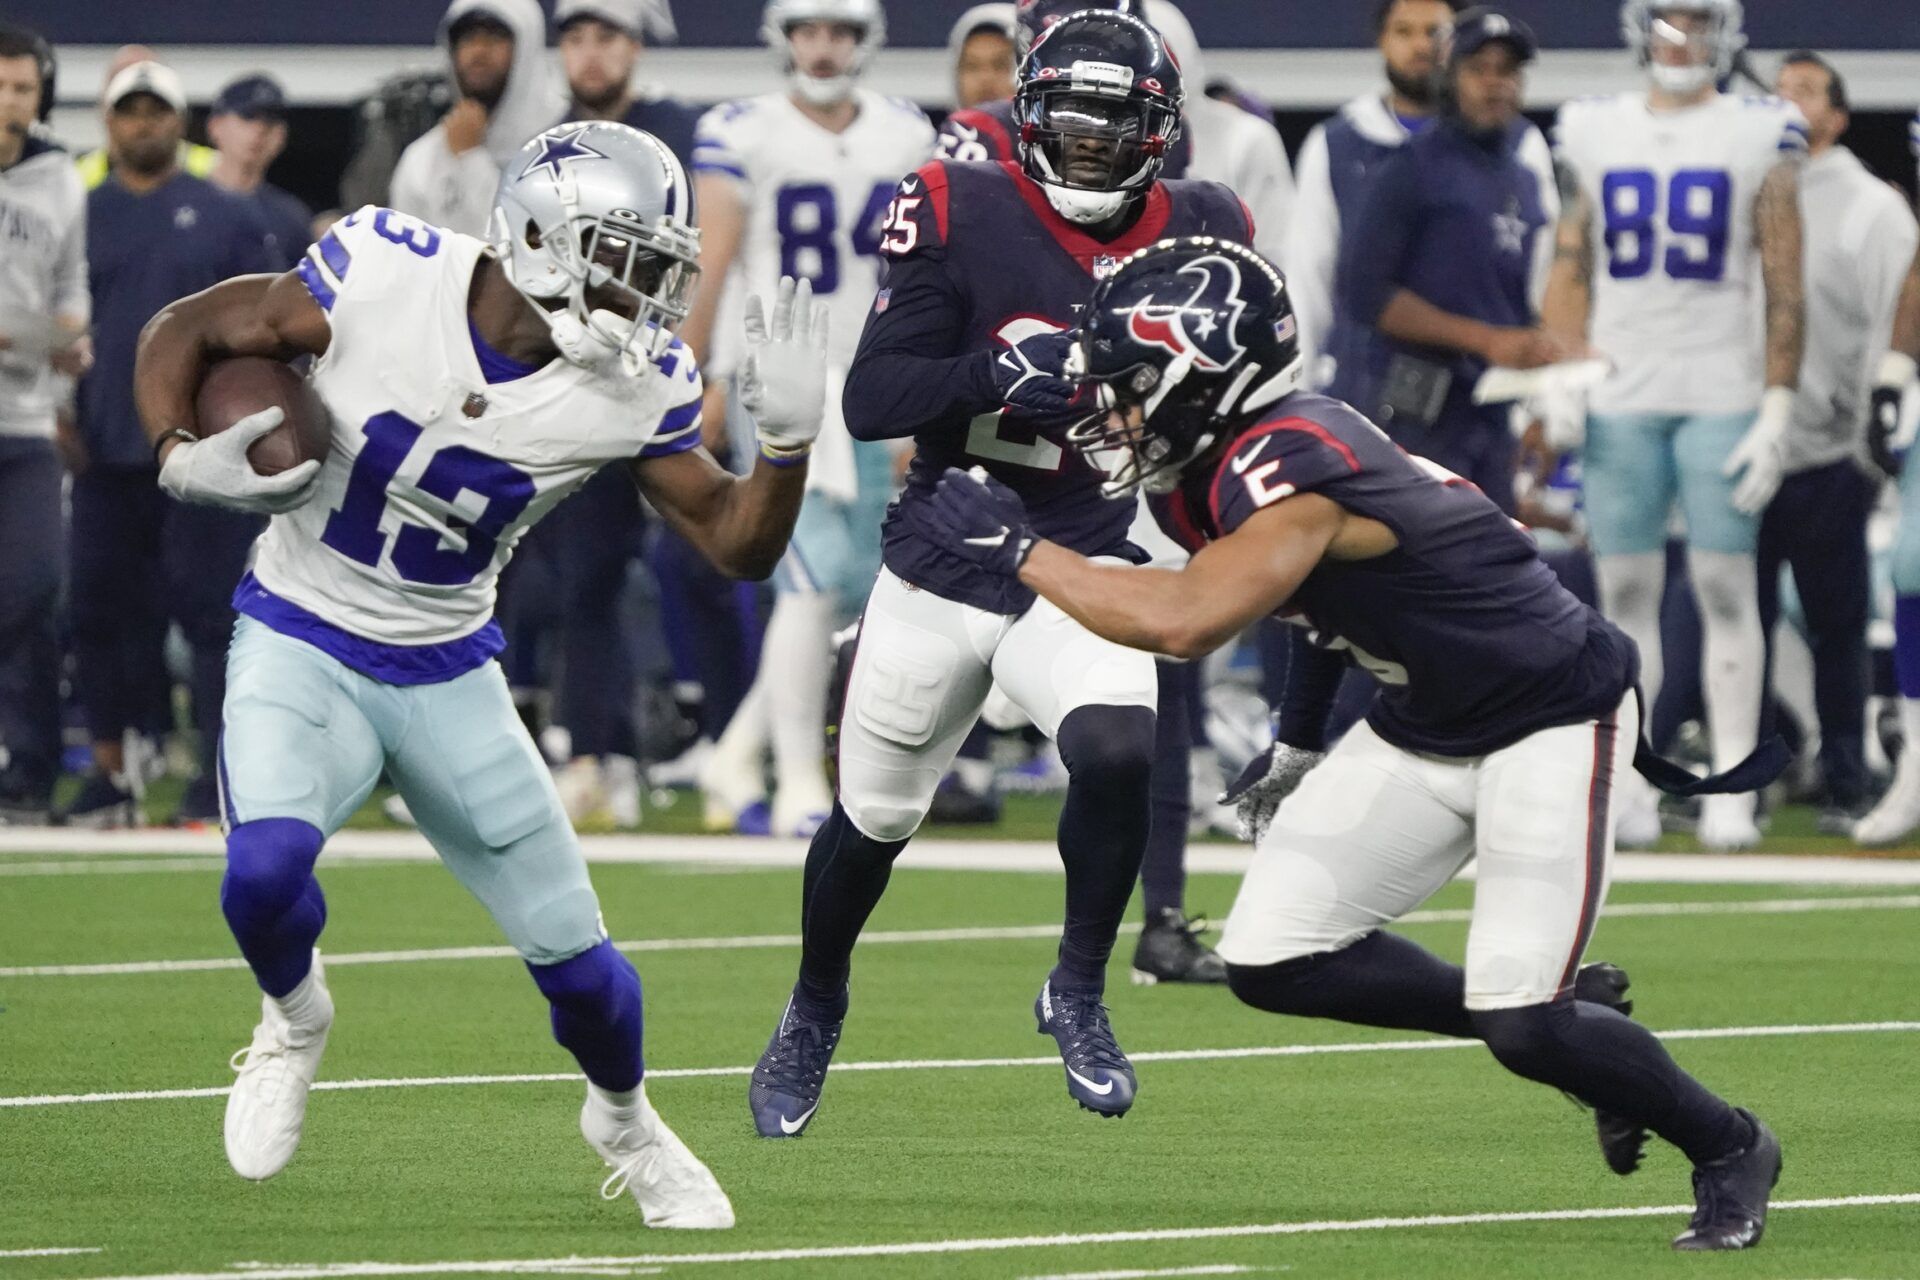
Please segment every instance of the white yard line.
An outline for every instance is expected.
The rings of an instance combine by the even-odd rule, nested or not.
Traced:
[[[1920,886],[1920,860],[1828,856],[1622,853],[1614,857],[1612,878],[1617,882],[1831,884]],[[606,835],[581,838],[589,862],[613,864],[695,863],[738,868],[799,868],[804,861],[805,840],[711,836]],[[33,828],[0,828],[0,855],[72,855],[91,860],[171,854],[219,854],[224,847],[220,833],[147,829],[124,832],[96,832]],[[901,857],[902,868],[1059,874],[1058,849],[1046,841],[928,839],[916,840]],[[416,831],[342,831],[330,839],[321,866],[359,862],[434,861],[437,855]],[[1241,845],[1199,844],[1188,850],[1188,871],[1239,874],[1247,867],[1249,851]]]
[[[1163,1277],[1195,1277],[1252,1274],[1272,1269],[1230,1264],[1218,1264],[1147,1270],[1136,1269],[1065,1273],[1024,1277],[1023,1280],[1150,1280]]]
[[[1479,1048],[1480,1041],[1434,1037],[1418,1039],[1137,1052],[1129,1056],[1134,1063],[1211,1061],[1390,1052],[1419,1052]],[[1920,1021],[1881,1021],[1822,1024],[1789,1024],[1655,1031],[1662,1040],[1708,1040],[1920,1032]],[[318,1092],[573,1082],[581,1077],[569,1072],[320,1080],[312,1088]],[[36,1108],[103,1103],[195,1099],[226,1096],[228,1086],[84,1093],[0,1096],[0,1108]],[[1059,1067],[1057,1055],[1025,1057],[921,1059],[836,1063],[834,1073]],[[649,1080],[750,1076],[750,1065],[648,1070]]]
[[[0,1258],[23,1258],[65,1256],[94,1254],[104,1252],[104,1247],[47,1247],[42,1248],[7,1249],[0,1251]]]
[[[1920,909],[1920,894],[1874,896],[1678,902],[1615,903],[1603,908],[1603,916],[1615,919],[1726,915],[1759,915]],[[163,973],[243,970],[246,962],[237,956],[224,957],[44,965],[0,966],[0,978],[118,976]],[[1047,939],[1058,937],[1058,925],[992,926],[921,930],[873,931],[861,936],[862,946],[875,945]],[[328,967],[517,958],[511,946],[479,946],[326,953]],[[691,951],[716,951],[793,948],[801,945],[800,935],[772,934],[622,941],[615,944],[621,951],[636,954]],[[1471,919],[1470,908],[1414,911],[1401,919],[1400,924],[1460,923]],[[1122,925],[1122,933],[1138,933],[1139,924]]]
[[[1268,1223],[1212,1227],[1183,1227],[1089,1233],[917,1241],[882,1244],[761,1249],[721,1252],[494,1261],[302,1264],[239,1270],[100,1278],[107,1280],[329,1280],[335,1277],[522,1273],[535,1267],[582,1268],[651,1265],[735,1264],[967,1254],[1050,1248],[1358,1232],[1415,1230],[1440,1227],[1683,1216],[1692,1213],[1693,1205],[1660,1205]],[[1920,1205],[1920,1192],[1774,1201],[1772,1212]]]

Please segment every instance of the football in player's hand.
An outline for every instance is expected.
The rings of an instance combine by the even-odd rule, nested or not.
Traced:
[[[226,430],[241,419],[272,406],[283,409],[283,422],[250,445],[247,456],[255,472],[265,476],[277,475],[309,459],[325,461],[331,436],[328,414],[309,382],[282,361],[261,357],[236,357],[211,364],[204,377],[196,399],[197,434],[204,438]]]

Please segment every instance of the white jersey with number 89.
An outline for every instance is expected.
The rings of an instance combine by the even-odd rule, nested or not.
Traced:
[[[1725,414],[1751,410],[1758,404],[1764,381],[1764,298],[1756,239],[1754,206],[1764,178],[1782,159],[1806,154],[1808,128],[1797,109],[1779,98],[1717,95],[1682,111],[1654,111],[1642,93],[1570,101],[1561,110],[1556,138],[1557,154],[1576,177],[1592,211],[1593,295],[1590,341],[1616,365],[1616,373],[1591,397],[1593,411],[1607,413]]]

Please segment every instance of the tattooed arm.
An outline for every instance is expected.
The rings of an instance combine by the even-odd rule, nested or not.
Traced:
[[[1555,232],[1555,251],[1541,317],[1545,328],[1567,339],[1584,343],[1587,337],[1594,266],[1594,251],[1592,241],[1592,207],[1570,166],[1559,160],[1555,165],[1561,196],[1561,213]]]
[[[1755,204],[1756,234],[1761,256],[1766,303],[1766,387],[1796,388],[1804,349],[1805,291],[1802,257],[1802,224],[1799,199],[1800,160],[1792,158],[1778,162],[1764,180]]]

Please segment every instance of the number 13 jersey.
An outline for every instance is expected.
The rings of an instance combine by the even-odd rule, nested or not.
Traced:
[[[1724,414],[1753,410],[1763,389],[1764,301],[1756,240],[1755,203],[1765,177],[1783,158],[1804,156],[1807,145],[1805,120],[1794,106],[1778,98],[1716,95],[1696,106],[1676,111],[1653,111],[1642,92],[1569,101],[1560,112],[1556,138],[1558,158],[1571,169],[1590,205],[1593,264],[1591,343],[1614,362],[1617,372],[1592,396],[1592,409],[1601,413]]]
[[[689,450],[699,443],[701,381],[692,355],[677,342],[651,365],[641,356],[590,369],[557,357],[536,370],[516,369],[480,344],[467,312],[473,274],[487,250],[481,241],[368,206],[329,230],[295,269],[330,321],[330,347],[314,366],[311,382],[331,417],[331,449],[308,503],[272,520],[235,598],[235,609],[317,646],[364,674],[403,685],[445,680],[480,664],[503,646],[493,612],[497,577],[523,533],[606,463]]]

